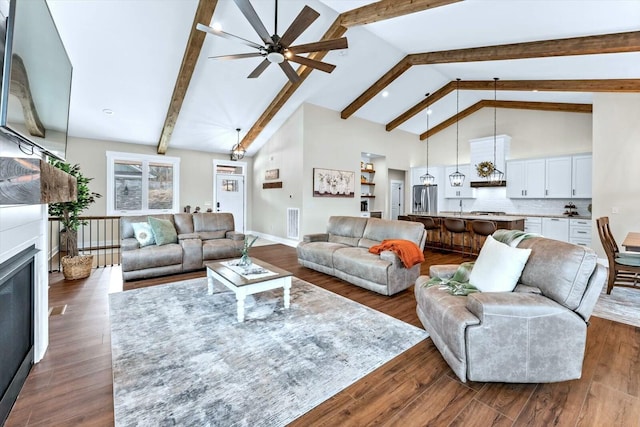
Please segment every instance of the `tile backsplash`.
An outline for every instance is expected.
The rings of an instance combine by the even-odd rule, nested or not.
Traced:
[[[590,199],[511,199],[506,197],[506,188],[476,188],[476,199],[462,199],[462,210],[466,212],[473,211],[480,211],[503,212],[510,214],[556,215],[561,215],[567,210],[563,207],[571,202],[576,206],[578,215],[585,216],[591,216],[588,207],[593,201]],[[460,201],[457,199],[445,199],[440,211],[456,211],[460,210]]]

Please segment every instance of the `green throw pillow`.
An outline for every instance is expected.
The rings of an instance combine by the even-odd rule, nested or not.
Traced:
[[[146,223],[131,223],[132,227],[134,231],[134,236],[138,241],[141,248],[146,246],[155,244],[154,236],[150,224]]]
[[[150,226],[153,231],[154,238],[157,245],[163,245],[171,243],[178,243],[177,233],[173,224],[171,221],[149,217],[148,220]]]

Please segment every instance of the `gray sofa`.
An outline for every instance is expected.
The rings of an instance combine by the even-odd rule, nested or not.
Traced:
[[[592,249],[541,237],[522,240],[517,247],[532,250],[514,292],[474,293],[464,296],[454,296],[437,286],[425,287],[428,276],[418,277],[415,288],[418,316],[439,351],[459,378],[465,381],[534,383],[563,381],[580,378],[582,370],[588,321],[607,278],[607,268],[597,263],[597,256]],[[457,265],[431,266],[430,275],[443,278],[452,277]]]
[[[380,243],[386,239],[401,239],[413,241],[422,251],[424,247],[426,234],[422,223],[347,216],[331,216],[329,220],[326,233],[305,235],[297,247],[298,260],[301,265],[337,277],[348,282],[384,295],[393,295],[413,285],[420,272],[420,264],[406,269],[396,253],[389,251],[384,251],[377,255],[369,252],[369,248]]]
[[[178,242],[159,246],[153,245],[141,247],[134,235],[134,231],[131,224],[137,222],[147,222],[149,216],[132,216],[122,217],[120,221],[121,247],[121,264],[124,281],[137,280],[147,278],[196,270],[204,268],[204,262],[218,259],[238,257],[244,242],[244,234],[235,232],[234,218],[231,213],[181,213],[173,214],[149,215],[155,218],[169,220],[175,227],[178,237]]]

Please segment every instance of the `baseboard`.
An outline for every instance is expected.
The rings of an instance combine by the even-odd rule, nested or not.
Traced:
[[[245,234],[250,235],[248,234],[254,235],[267,240],[286,245],[292,247],[297,247],[299,240],[286,239],[281,237],[271,235],[264,233],[252,231],[246,231]]]

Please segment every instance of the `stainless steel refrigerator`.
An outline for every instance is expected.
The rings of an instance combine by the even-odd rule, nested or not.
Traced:
[[[426,186],[422,185],[415,185],[413,188],[413,199],[412,210],[415,214],[421,212],[434,214],[438,212],[437,203],[437,185]]]

